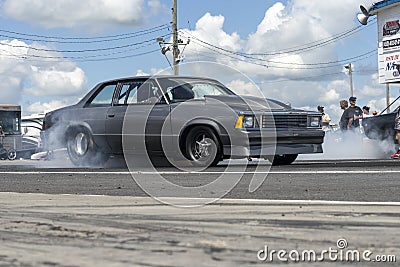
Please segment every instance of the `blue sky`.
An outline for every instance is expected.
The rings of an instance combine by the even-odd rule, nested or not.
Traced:
[[[221,79],[240,94],[257,94],[256,90],[250,80],[254,81],[265,96],[288,102],[294,106],[315,110],[317,105],[325,106],[333,121],[337,122],[340,112],[338,101],[349,97],[349,78],[342,65],[353,63],[354,94],[358,97],[360,106],[369,105],[372,110],[382,110],[385,106],[385,86],[378,83],[377,68],[377,31],[376,20],[372,17],[367,25],[361,27],[356,19],[360,3],[368,7],[373,1],[357,0],[299,0],[277,1],[255,0],[244,1],[236,0],[178,0],[178,27],[183,41],[190,35],[191,41],[184,51],[184,63],[204,61],[216,62],[243,74],[246,80],[219,69],[207,68],[214,78]],[[100,81],[115,78],[140,74],[152,74],[169,67],[168,61],[159,51],[155,38],[161,36],[169,40],[171,33],[170,23],[172,0],[83,0],[0,0],[0,80],[3,86],[0,92],[0,103],[21,103],[25,114],[49,110],[74,103]],[[391,96],[396,98],[399,93],[398,87],[391,86]],[[199,74],[192,68],[193,74]]]

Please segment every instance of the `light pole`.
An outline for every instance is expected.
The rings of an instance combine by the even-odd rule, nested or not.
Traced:
[[[344,67],[349,70],[350,87],[350,96],[353,96],[353,86],[352,71],[353,73],[351,63],[348,64],[344,66]]]

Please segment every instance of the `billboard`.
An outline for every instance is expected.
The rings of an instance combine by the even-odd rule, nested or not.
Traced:
[[[400,65],[400,5],[394,5],[389,8],[378,10],[377,16],[378,34],[378,57],[379,79],[379,83],[385,83],[400,82],[400,75],[399,71]]]

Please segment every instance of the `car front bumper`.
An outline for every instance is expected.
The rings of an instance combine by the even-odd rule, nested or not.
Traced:
[[[275,132],[271,131],[255,130],[249,131],[241,130],[236,132],[235,135],[225,140],[223,148],[225,157],[230,158],[253,157],[261,157],[273,155],[290,154],[300,154],[321,153],[323,152],[322,145],[324,139],[325,133],[322,129],[302,129],[300,130],[278,130]]]

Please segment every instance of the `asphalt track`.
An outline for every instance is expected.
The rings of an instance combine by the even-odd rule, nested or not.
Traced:
[[[246,166],[244,162],[236,163],[226,172],[226,164],[200,172],[181,171],[173,168],[158,168],[157,172],[139,169],[130,171],[125,167],[118,164],[102,169],[73,168],[66,161],[0,161],[0,266],[208,266],[314,266],[338,266],[353,263],[357,266],[397,266],[400,259],[400,199],[400,160],[326,160],[322,161],[304,160],[288,166],[272,167],[264,160],[257,169],[256,161]],[[182,198],[181,188],[200,188],[217,179],[222,173],[240,181],[221,199],[216,195],[208,195],[200,190],[198,195]],[[160,174],[164,179],[181,186],[174,191],[164,190],[156,183],[148,183],[149,189],[159,189],[159,199],[150,198],[134,180],[137,176],[148,179]],[[253,192],[248,188],[255,176],[264,178],[260,187]]]
[[[70,165],[60,168],[62,162],[2,161],[0,165],[0,192],[8,192],[58,194],[110,195],[119,196],[148,196],[136,182],[135,178],[139,175],[149,179],[160,174],[163,178],[172,183],[184,187],[196,187],[203,186],[215,180],[224,173],[228,177],[225,181],[231,182],[230,177],[241,180],[223,197],[231,199],[252,199],[352,201],[381,202],[400,202],[400,160],[330,160],[328,161],[296,161],[293,165],[272,167],[266,161],[252,162],[245,166],[239,162],[227,171],[226,164],[200,172],[193,172],[181,171],[174,168],[158,168],[156,172],[152,170],[130,170],[117,164],[104,169],[90,169],[74,168]],[[255,192],[249,192],[249,185],[256,174],[264,180],[261,185]],[[160,195],[167,197],[178,197],[182,196],[178,186],[175,191],[167,191],[159,190]],[[150,189],[156,189],[161,185],[154,183],[149,185]],[[202,197],[201,193],[189,197]]]

